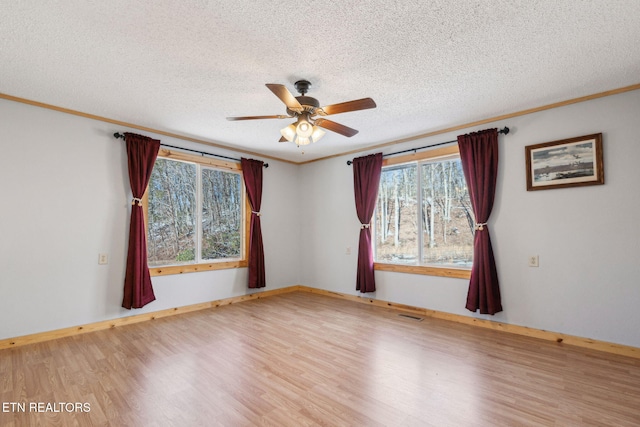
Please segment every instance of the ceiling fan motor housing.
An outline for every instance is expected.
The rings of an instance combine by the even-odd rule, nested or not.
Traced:
[[[318,100],[312,97],[304,96],[297,96],[296,99],[304,109],[304,112],[307,112],[313,115],[315,114],[315,111],[320,105]],[[287,108],[287,113],[290,115],[297,115],[297,113]]]

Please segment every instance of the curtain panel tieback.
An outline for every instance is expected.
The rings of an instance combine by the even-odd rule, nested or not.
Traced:
[[[125,309],[140,308],[156,299],[154,294],[147,261],[146,228],[142,209],[136,209],[132,207],[129,231],[129,236],[122,305]],[[132,197],[132,206],[142,207],[142,198],[148,185],[160,147],[160,141],[132,133],[125,133],[125,139],[127,154],[128,171]]]
[[[356,289],[362,293],[369,292],[375,292],[374,258],[372,248],[371,229],[370,225],[374,212],[377,199],[382,167],[382,153],[374,154],[353,159],[354,196],[357,218],[360,223],[356,283]]]
[[[474,248],[473,261],[467,296],[466,308],[472,312],[478,311],[482,314],[494,315],[502,310],[497,269],[491,243],[490,234],[486,223],[490,217],[495,198],[498,170],[499,145],[498,140],[498,132],[496,128],[458,136],[458,142],[461,164],[467,185],[474,215],[476,219],[475,230],[484,231],[474,233]]]
[[[263,168],[264,164],[262,161],[241,157],[241,163],[242,173],[251,210],[248,247],[248,288],[261,288],[266,286],[264,252],[260,216],[263,182]]]

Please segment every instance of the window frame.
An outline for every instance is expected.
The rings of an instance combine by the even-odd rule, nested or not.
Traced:
[[[241,257],[226,261],[214,261],[203,263],[186,264],[151,267],[149,269],[150,277],[158,276],[228,269],[248,267],[250,218],[248,214],[251,210],[242,173],[242,168],[240,163],[231,162],[208,157],[194,155],[177,151],[161,148],[158,154],[158,158],[163,158],[171,160],[184,161],[199,164],[200,166],[209,167],[220,169],[227,169],[235,172],[239,172],[241,176],[242,194],[242,222],[243,226],[241,248]],[[147,235],[148,229],[148,186],[143,197],[142,201],[145,223],[145,236]]]
[[[374,262],[374,270],[414,274],[465,279],[469,279],[471,275],[471,269],[463,268],[441,267],[431,265],[427,266],[419,265],[409,265],[378,262]],[[427,160],[436,160],[441,157],[445,157],[455,155],[459,155],[459,149],[457,144],[449,146],[420,152],[415,152],[411,154],[384,159],[381,166],[383,167]],[[372,238],[372,244],[373,246],[377,238]]]

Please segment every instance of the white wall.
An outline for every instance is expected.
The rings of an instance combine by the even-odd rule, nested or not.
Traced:
[[[483,128],[509,126],[513,132],[500,138],[501,155],[498,194],[490,225],[498,266],[504,311],[492,317],[473,314],[464,309],[468,282],[464,280],[376,271],[378,291],[368,297],[640,347],[640,224],[637,219],[640,208],[640,167],[640,90],[520,117],[493,124],[385,148],[387,152],[455,139],[456,135]],[[112,137],[113,132],[129,130],[114,125],[0,99],[0,298],[0,339],[250,293],[246,287],[246,268],[152,278],[157,300],[142,309],[129,311],[121,308],[130,206],[130,195],[123,142]],[[266,260],[267,290],[299,284],[356,295],[355,284],[359,224],[354,207],[352,169],[345,164],[351,155],[298,166],[272,160],[265,174],[262,215]],[[605,186],[526,192],[524,146],[599,132],[604,135]],[[184,141],[148,134],[172,145],[195,147]],[[527,267],[527,256],[540,255],[540,268]],[[98,253],[108,253],[111,261],[105,266],[97,265]],[[212,152],[239,157],[236,153],[211,148]]]
[[[80,117],[0,99],[0,192],[2,203],[0,218],[0,339],[225,298],[247,294],[247,268],[157,277],[152,278],[156,300],[142,309],[129,311],[121,308],[131,199],[124,142],[111,136],[117,131],[141,132],[167,144],[194,148],[195,144],[158,135],[150,134]],[[299,284],[299,263],[290,261],[298,258],[300,220],[296,216],[299,166],[270,160],[270,167],[264,171],[264,186],[261,218],[266,257],[267,290]],[[200,146],[201,150],[236,157],[241,154]],[[109,265],[98,265],[98,253],[109,253]]]
[[[640,220],[640,192],[637,187],[640,182],[640,90],[519,117],[475,128],[385,148],[384,153],[456,139],[456,135],[484,128],[510,126],[511,134],[500,137],[500,167],[496,201],[490,225],[499,274],[504,311],[494,316],[473,314],[465,309],[468,280],[376,271],[377,292],[364,296],[442,311],[640,347]],[[346,164],[349,155],[304,165],[301,173],[302,197],[301,215],[306,221],[302,231],[305,243],[302,276],[302,284],[355,295],[356,256],[359,227],[355,212],[352,171]],[[605,175],[605,185],[526,192],[524,146],[584,135],[603,132]],[[536,254],[540,256],[540,268],[528,268],[527,257]],[[353,248],[353,255],[345,255],[347,245]]]

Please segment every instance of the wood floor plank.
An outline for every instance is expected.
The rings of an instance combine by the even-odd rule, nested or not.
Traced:
[[[417,321],[401,316],[395,310],[304,292],[292,292],[220,307],[0,351],[0,426],[46,425],[147,426],[385,426],[513,425],[524,426],[640,426],[640,360],[433,318]],[[65,404],[86,406],[90,411],[30,411],[30,405]],[[11,404],[25,404],[26,411],[8,410]]]

